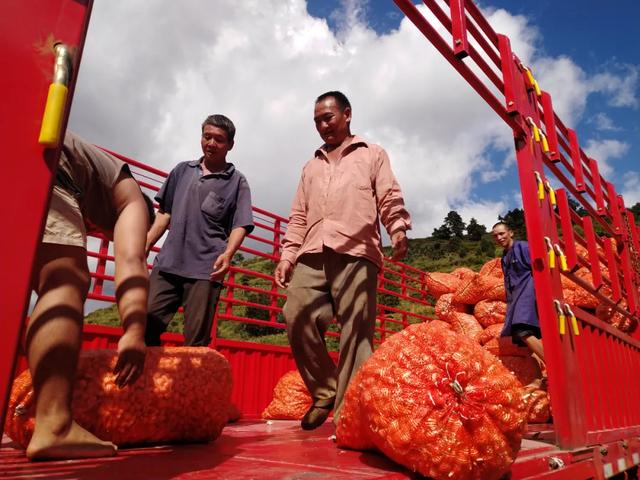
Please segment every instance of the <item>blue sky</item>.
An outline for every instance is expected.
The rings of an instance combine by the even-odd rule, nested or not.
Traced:
[[[533,2],[509,0],[478,1],[482,9],[504,9],[512,14],[524,17],[532,28],[540,32],[537,41],[538,55],[553,57],[568,57],[590,77],[611,72],[621,76],[638,75],[640,64],[640,2],[633,0],[605,1],[601,0],[573,1],[542,0]],[[606,179],[612,180],[620,192],[625,188],[625,179],[635,193],[627,198],[627,207],[640,200],[640,184],[637,180],[637,173],[640,169],[640,106],[638,102],[640,84],[636,78],[634,87],[635,105],[613,106],[610,95],[596,93],[588,95],[584,111],[575,123],[567,125],[577,131],[582,147],[586,148],[596,142],[615,141],[603,152],[612,155],[610,162],[615,168]],[[372,0],[361,2],[346,2],[338,0],[309,0],[308,13],[326,19],[332,29],[339,32],[345,3],[357,3],[364,22],[381,35],[388,34],[399,27],[403,14],[391,0]],[[500,181],[481,185],[473,189],[473,196],[489,199],[498,199],[517,188],[517,174],[513,165]],[[493,153],[492,162],[500,163],[503,151]],[[598,159],[598,147],[588,153]],[[629,172],[636,181],[629,182]],[[515,207],[517,202],[510,202],[509,208]]]

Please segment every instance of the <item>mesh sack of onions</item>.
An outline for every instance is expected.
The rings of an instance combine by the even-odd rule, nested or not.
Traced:
[[[449,330],[440,322],[413,325],[390,337],[376,351],[362,367],[349,386],[336,431],[338,445],[347,448],[375,448],[393,460],[416,472],[434,479],[485,480],[498,479],[509,469],[519,450],[527,412],[527,405],[523,398],[524,391],[517,379],[493,356],[472,340]]]

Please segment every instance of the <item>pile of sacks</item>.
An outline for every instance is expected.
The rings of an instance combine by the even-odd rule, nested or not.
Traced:
[[[529,407],[527,419],[529,423],[547,422],[550,417],[550,404],[547,392],[540,388],[539,380],[543,375],[538,362],[527,348],[519,347],[512,343],[510,338],[500,338],[506,315],[506,296],[503,276],[499,257],[488,262],[477,272],[467,268],[459,268],[450,273],[433,272],[427,275],[427,285],[429,293],[436,298],[435,311],[437,318],[446,323],[450,329],[477,342],[490,352],[499,358],[503,365],[512,372],[527,391],[526,397]]]

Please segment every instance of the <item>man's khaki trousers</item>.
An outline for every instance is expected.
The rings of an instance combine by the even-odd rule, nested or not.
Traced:
[[[334,424],[339,416],[344,395],[350,381],[360,367],[372,353],[376,313],[376,294],[377,266],[367,259],[337,253],[325,247],[322,253],[305,254],[299,258],[287,291],[287,301],[283,308],[289,340],[298,369],[313,399],[315,406],[329,406],[334,403]],[[324,335],[333,317],[341,327],[339,361],[337,368],[329,355],[325,344]]]

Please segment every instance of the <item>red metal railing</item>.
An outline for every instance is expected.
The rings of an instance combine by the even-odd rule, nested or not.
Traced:
[[[233,401],[247,417],[258,416],[270,400],[273,387],[281,375],[295,368],[284,334],[275,340],[284,346],[259,343],[273,341],[273,337],[267,340],[261,334],[241,341],[217,335],[221,321],[258,327],[271,327],[263,333],[285,333],[281,310],[287,295],[277,288],[272,274],[279,257],[280,243],[286,229],[287,219],[253,206],[255,229],[240,249],[246,261],[232,266],[224,283],[225,287],[215,314],[211,345],[228,358],[232,365],[234,380]],[[433,299],[427,296],[426,273],[407,265],[386,260],[378,279],[379,300],[377,307],[376,343],[381,343],[388,336],[411,324],[429,319],[433,314]],[[111,305],[114,301],[114,258],[111,244],[104,238],[92,237],[89,241],[88,249],[89,265],[92,281],[87,299]],[[133,174],[144,190],[152,197],[159,189],[167,175],[162,171],[116,153],[110,152],[128,163]],[[117,328],[85,324],[83,348],[116,348],[121,329]],[[182,335],[167,332],[162,338],[164,345],[179,345],[182,341]],[[339,337],[338,331],[328,331],[328,337]],[[159,251],[161,243],[152,249],[151,258]],[[19,368],[27,368],[23,360]]]
[[[471,0],[448,0],[443,8],[434,0],[423,1],[444,28],[446,40],[410,0],[393,0],[404,13],[513,131],[516,147],[518,168],[536,288],[536,299],[541,322],[557,442],[561,447],[572,448],[624,439],[640,433],[640,413],[633,401],[640,391],[640,382],[636,380],[640,359],[639,333],[634,333],[634,338],[594,316],[593,311],[578,307],[563,296],[562,282],[569,279],[592,294],[599,305],[610,307],[627,326],[637,324],[640,305],[638,298],[640,282],[639,233],[631,212],[625,209],[623,199],[599,173],[597,161],[588,157],[580,147],[576,133],[565,126],[553,110],[551,96],[540,88],[531,71],[511,50],[508,38],[495,32]],[[590,271],[590,277],[580,274],[586,269]],[[569,203],[570,197],[576,202],[577,208]]]

